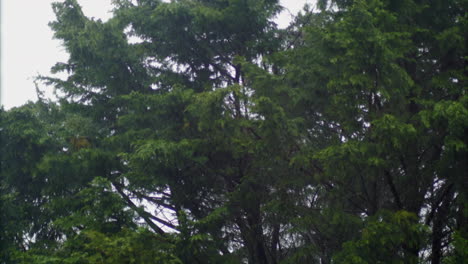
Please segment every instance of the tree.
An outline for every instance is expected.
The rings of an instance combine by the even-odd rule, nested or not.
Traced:
[[[458,1],[440,3],[429,6],[417,1],[332,1],[331,8],[318,13],[306,15],[298,20],[299,26],[307,23],[298,34],[297,47],[288,52],[280,59],[285,67],[283,79],[269,78],[276,81],[280,97],[288,96],[284,107],[292,102],[301,110],[306,105],[314,106],[307,115],[302,115],[308,122],[306,139],[322,141],[314,146],[324,143],[324,138],[316,136],[321,132],[325,132],[329,139],[321,149],[313,149],[304,157],[298,156],[304,167],[308,166],[328,192],[326,202],[338,201],[336,211],[346,211],[361,218],[373,217],[383,210],[399,211],[404,210],[419,216],[418,222],[431,226],[430,244],[405,245],[402,240],[401,253],[416,256],[429,254],[431,263],[440,263],[444,256],[449,253],[452,231],[466,228],[464,217],[465,187],[463,180],[466,169],[466,67],[466,39],[462,32],[466,21],[464,17],[466,3]],[[340,231],[334,228],[331,237],[339,237]],[[428,19],[436,13],[439,20]],[[317,244],[325,243],[319,235]],[[324,7],[331,6],[325,1],[321,1]],[[327,231],[322,229],[314,232],[323,233]],[[310,230],[306,223],[304,231]]]
[[[53,72],[68,72],[68,78],[40,77],[41,81],[58,90],[58,103],[42,101],[1,113],[2,187],[2,261],[10,263],[282,263],[443,263],[462,259],[466,240],[466,134],[468,116],[466,91],[466,2],[454,0],[429,6],[423,1],[358,0],[354,1],[319,1],[319,11],[305,9],[287,29],[278,29],[272,20],[281,8],[276,0],[183,0],[167,2],[154,0],[115,0],[114,16],[106,22],[86,18],[76,0],[67,0],[53,5],[57,18],[51,26],[70,55],[69,61],[55,64]],[[18,218],[20,225],[11,225]]]

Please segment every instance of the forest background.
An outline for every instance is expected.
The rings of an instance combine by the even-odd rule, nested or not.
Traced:
[[[167,3],[156,0],[116,0],[112,18],[104,22],[86,17],[76,0],[67,0],[52,5],[57,19],[50,25],[69,53],[69,59],[54,66],[51,73],[65,73],[67,77],[41,76],[37,77],[39,101],[0,112],[0,263],[433,263],[465,263],[468,258],[466,194],[468,101],[466,93],[468,20],[466,0],[320,0],[315,8],[308,7],[284,30],[272,21],[281,9],[277,0],[180,0]],[[53,88],[59,100],[51,101],[43,96],[44,90]]]

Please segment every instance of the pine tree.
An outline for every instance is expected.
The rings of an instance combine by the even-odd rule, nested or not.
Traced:
[[[38,80],[55,89],[60,99],[56,103],[43,100],[0,113],[1,261],[5,263],[431,263],[456,263],[466,256],[466,152],[468,115],[466,89],[466,1],[445,1],[393,0],[318,1],[318,11],[306,7],[287,29],[279,29],[272,21],[281,9],[277,0],[181,0],[168,2],[155,0],[117,0],[112,18],[105,22],[87,18],[76,0],[66,0],[52,5],[57,18],[50,25],[70,55],[68,61],[57,63],[52,70],[67,73],[67,79],[40,76]]]

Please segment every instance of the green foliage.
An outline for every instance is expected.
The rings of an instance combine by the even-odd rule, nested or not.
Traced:
[[[462,232],[455,232],[453,235],[454,242],[453,240],[454,249],[452,253],[445,259],[443,263],[451,264],[460,263],[466,263],[468,258],[468,240],[461,233]]]
[[[67,73],[64,79],[42,76],[37,79],[57,90],[57,103],[42,100],[6,111],[0,109],[0,263],[233,263],[458,263],[466,259],[466,194],[468,101],[466,94],[466,37],[467,21],[465,0],[436,1],[356,0],[318,1],[318,12],[306,7],[286,29],[278,29],[273,20],[281,9],[277,0],[181,0],[175,1],[145,0],[115,0],[113,17],[105,22],[86,17],[77,0],[67,0],[52,4],[57,18],[50,25],[70,56],[68,61],[55,64],[51,73]]]
[[[412,252],[411,249],[418,248],[423,244],[427,230],[426,228],[417,222],[417,217],[413,214],[403,211],[399,211],[394,213],[385,212],[369,218],[362,231],[361,238],[355,241],[346,242],[343,246],[343,250],[337,254],[334,258],[337,263],[419,263],[417,252]]]
[[[44,254],[43,250],[31,250],[27,253],[18,255],[16,259],[17,263],[57,263],[78,264],[95,263],[124,264],[137,263],[141,264],[158,263],[178,264],[182,263],[173,253],[174,249],[172,239],[159,237],[145,229],[139,230],[123,230],[120,232],[108,235],[95,231],[84,231],[75,237],[68,239],[58,251],[52,253]]]

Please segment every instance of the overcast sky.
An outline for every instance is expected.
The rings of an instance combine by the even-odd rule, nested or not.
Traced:
[[[67,55],[59,41],[53,39],[53,34],[47,24],[55,18],[51,8],[51,3],[57,0],[0,0],[2,4],[2,12],[1,16],[2,22],[2,90],[1,102],[7,109],[24,104],[29,100],[35,101],[37,99],[33,82],[33,77],[39,74],[48,75],[51,67],[58,61],[66,61]],[[111,0],[78,0],[87,16],[104,19],[110,18]],[[281,0],[282,5],[288,9],[278,17],[277,22],[282,26],[287,25],[292,15],[300,11],[306,2],[310,4],[311,0]]]

